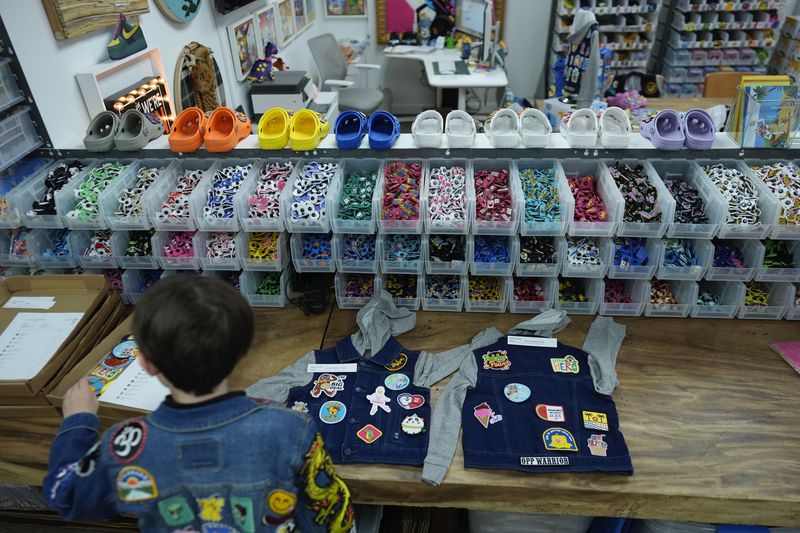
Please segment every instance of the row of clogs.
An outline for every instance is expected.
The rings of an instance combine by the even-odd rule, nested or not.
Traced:
[[[152,113],[144,113],[135,109],[130,109],[121,115],[112,111],[102,111],[95,116],[90,123],[83,140],[86,150],[94,152],[106,152],[115,148],[121,151],[133,151],[140,150],[150,142],[164,134],[164,124],[158,116]]]
[[[262,149],[269,150],[284,149],[287,145],[292,149],[298,151],[306,151],[315,149],[321,140],[328,135],[330,127],[325,115],[311,110],[305,109],[294,112],[281,108],[272,108],[263,114],[259,122],[258,133],[259,144]]]
[[[207,114],[197,107],[190,107],[181,112],[174,122],[168,138],[170,149],[175,152],[187,153],[196,152],[203,144],[208,152],[227,152],[233,150],[238,143],[250,134],[252,126],[249,118],[244,114],[223,106]]]
[[[619,107],[609,107],[597,113],[587,108],[577,109],[566,114],[562,118],[559,131],[571,148],[592,148],[598,145],[607,148],[626,148],[630,142],[631,134],[631,125],[627,112]]]

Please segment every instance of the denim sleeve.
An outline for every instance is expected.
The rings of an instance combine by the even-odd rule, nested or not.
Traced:
[[[588,358],[589,366],[595,389],[599,393],[608,395],[612,394],[618,382],[616,370],[616,361],[618,352],[626,335],[626,325],[616,323],[611,317],[599,317],[594,320],[584,341],[582,349],[589,354]]]
[[[301,440],[301,462],[296,469],[296,484],[298,488],[299,500],[297,506],[297,514],[299,529],[304,532],[316,532],[347,533],[355,530],[355,514],[349,489],[343,480],[336,474],[333,462],[326,449],[321,435],[317,432],[315,424],[309,419]]]
[[[315,362],[315,352],[311,351],[305,355],[292,365],[285,368],[275,376],[262,379],[258,381],[246,389],[247,395],[252,398],[265,399],[280,403],[284,403],[288,400],[289,391],[294,387],[307,385],[315,374],[307,372],[307,365]]]
[[[67,520],[82,519],[103,519],[117,516],[115,508],[115,492],[106,472],[98,439],[99,419],[92,413],[79,413],[68,417],[62,423],[60,429],[52,444],[49,462],[48,473],[43,482],[43,491],[45,499],[51,507]]]
[[[476,335],[471,342],[449,350],[435,354],[425,352],[421,354],[415,367],[414,385],[428,388],[445,378],[457,370],[466,356],[479,347],[495,343],[503,334],[494,328],[487,328]]]

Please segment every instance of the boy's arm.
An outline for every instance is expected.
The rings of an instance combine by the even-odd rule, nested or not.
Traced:
[[[469,344],[465,344],[447,351],[436,354],[422,353],[415,368],[414,385],[429,388],[454,372],[460,367],[464,358],[478,348],[495,343],[503,334],[495,328],[487,328],[476,335]]]
[[[310,382],[314,374],[307,371],[308,364],[312,364],[316,362],[315,351],[312,350],[301,358],[294,364],[285,368],[275,376],[262,379],[258,381],[246,389],[247,395],[252,398],[265,399],[280,403],[284,403],[287,401],[291,388],[306,385]]]
[[[99,519],[117,516],[115,509],[115,492],[105,471],[98,436],[99,420],[92,410],[96,410],[96,400],[86,381],[82,380],[70,389],[64,405],[65,418],[52,444],[49,462],[49,471],[43,482],[43,491],[46,501],[61,515],[70,520],[78,518],[92,518]],[[84,410],[72,411],[70,407],[70,399],[86,402],[89,406]]]
[[[297,514],[301,531],[322,531],[330,533],[346,533],[355,530],[355,514],[349,490],[344,481],[336,474],[333,463],[326,449],[321,435],[317,432],[315,424],[310,420],[306,426],[301,443],[300,463],[295,470],[299,497]]]

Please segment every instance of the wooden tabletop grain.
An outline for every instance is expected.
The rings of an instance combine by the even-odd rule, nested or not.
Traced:
[[[511,511],[616,516],[773,525],[800,525],[800,410],[797,405],[800,377],[768,347],[769,343],[800,338],[800,328],[796,322],[641,318],[617,320],[629,328],[617,364],[620,383],[614,395],[636,473],[630,477],[596,474],[529,474],[511,471],[464,469],[460,445],[444,484],[435,488],[420,481],[420,469],[412,468],[357,465],[339,467],[359,502]],[[305,317],[295,309],[257,311],[258,332],[253,348],[231,378],[235,387],[244,387],[262,377],[272,375],[313,348],[330,345],[355,330],[355,312],[336,309],[319,316]],[[59,422],[54,419],[0,420],[0,482],[38,485],[45,472],[49,445]],[[464,343],[485,327],[494,326],[503,331],[528,317],[520,315],[417,313],[417,328],[399,338],[408,348],[438,351]],[[588,317],[573,317],[573,323],[558,336],[561,341],[580,347],[592,319]],[[433,402],[447,382],[433,387]]]

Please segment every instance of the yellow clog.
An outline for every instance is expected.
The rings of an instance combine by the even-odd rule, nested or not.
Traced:
[[[289,135],[292,117],[291,113],[282,108],[271,108],[260,117],[258,131],[259,143],[262,149],[269,150],[283,149],[289,141]]]

